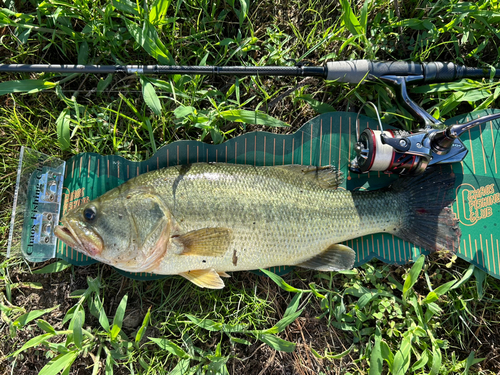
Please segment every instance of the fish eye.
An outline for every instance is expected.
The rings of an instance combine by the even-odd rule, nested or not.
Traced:
[[[94,220],[96,216],[96,211],[94,207],[88,207],[84,209],[83,215],[86,221],[90,221],[89,222]]]

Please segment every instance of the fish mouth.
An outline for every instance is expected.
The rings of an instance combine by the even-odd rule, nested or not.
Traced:
[[[92,234],[93,240],[89,239],[85,234],[85,232],[78,228],[75,228],[63,219],[61,225],[56,226],[54,233],[58,238],[69,246],[89,256],[94,257],[102,252],[103,246],[102,239],[94,233]]]
[[[54,234],[61,240],[69,246],[73,248],[78,249],[79,248],[84,249],[83,245],[76,235],[75,235],[74,231],[71,230],[69,226],[59,225],[55,228]]]

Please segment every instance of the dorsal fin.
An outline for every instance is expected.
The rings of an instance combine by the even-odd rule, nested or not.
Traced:
[[[352,268],[355,260],[356,253],[350,247],[340,244],[333,244],[319,254],[304,262],[296,265],[301,267],[318,270],[319,271],[336,271],[350,269]]]
[[[208,268],[210,269],[193,270],[186,272],[180,273],[179,275],[184,277],[198,286],[203,288],[216,289],[221,289],[224,287],[224,283],[220,277],[218,272],[217,272],[212,268]]]
[[[297,165],[292,165],[279,166],[277,167],[291,172],[299,174],[303,177],[307,178],[312,182],[316,183],[319,187],[327,189],[336,189],[343,182],[344,178],[343,173],[335,167],[331,165],[318,167],[314,166],[309,166]]]

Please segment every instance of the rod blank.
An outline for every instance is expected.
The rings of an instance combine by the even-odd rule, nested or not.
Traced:
[[[55,73],[106,74],[124,73],[133,74],[155,74],[159,75],[182,74],[245,76],[287,76],[320,77],[325,79],[357,84],[365,80],[387,76],[394,76],[413,77],[411,82],[448,82],[466,78],[490,78],[491,69],[473,68],[447,63],[438,62],[420,63],[400,61],[388,62],[381,62],[366,60],[328,62],[325,66],[318,67],[298,65],[294,66],[180,66],[158,65],[86,65],[0,64],[0,72],[32,72],[36,73],[45,72]],[[500,68],[495,73],[495,78],[500,78]]]
[[[251,75],[274,76],[314,76],[326,78],[326,67],[294,66],[268,66],[258,67],[236,66],[179,66],[157,65],[118,65],[114,66],[108,65],[72,65],[18,64],[0,64],[0,72],[29,72],[38,73],[45,72],[56,73],[105,74],[126,73],[131,74],[135,73],[144,74],[189,74],[212,75],[251,76]]]

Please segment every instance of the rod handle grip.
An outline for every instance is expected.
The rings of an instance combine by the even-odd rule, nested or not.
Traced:
[[[377,62],[369,60],[353,60],[349,61],[343,61],[327,62],[327,80],[336,80],[337,82],[357,84],[363,82],[367,79],[389,75],[404,76],[417,75],[423,75],[422,64],[418,63],[401,61],[389,62]]]
[[[357,84],[362,83],[367,79],[372,79],[390,75],[395,76],[407,76],[422,77],[421,82],[431,83],[432,82],[449,82],[467,78],[474,79],[489,78],[491,74],[491,68],[473,68],[459,65],[449,62],[437,62],[419,63],[402,61],[386,62],[380,62],[368,60],[353,60],[349,61],[342,61],[328,62],[326,65],[326,79],[346,83]],[[495,70],[495,78],[500,78],[500,69]]]

